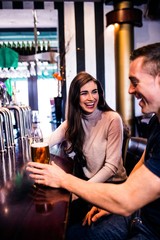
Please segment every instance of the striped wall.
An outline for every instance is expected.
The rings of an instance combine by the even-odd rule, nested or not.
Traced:
[[[55,9],[58,9],[59,34],[60,52],[66,51],[65,58],[66,80],[66,84],[65,93],[68,93],[70,83],[75,76],[78,72],[84,70],[88,72],[100,81],[105,91],[105,96],[108,103],[111,107],[115,109],[115,87],[114,64],[114,37],[113,29],[106,28],[105,14],[113,9],[112,6],[106,6],[105,4],[96,2],[76,2],[78,3],[70,2],[54,2],[50,1],[45,2],[39,1],[0,1],[0,8],[3,9],[53,9],[53,4]]]
[[[104,5],[100,3],[87,2],[76,4],[72,2],[66,2],[64,5],[64,13],[65,35],[65,42],[66,46],[69,42],[69,47],[66,56],[66,71],[67,93],[70,83],[74,77],[79,71],[84,70],[88,72],[96,78],[100,80],[105,91],[105,96],[107,101],[109,105],[115,109],[115,85],[114,62],[114,37],[113,28],[106,28],[105,14],[113,9]],[[76,10],[80,8],[80,11]]]

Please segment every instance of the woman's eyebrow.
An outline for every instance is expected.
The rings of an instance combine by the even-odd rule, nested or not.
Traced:
[[[80,91],[80,93],[87,92],[89,91],[87,90],[84,90]],[[99,89],[97,88],[93,89],[90,91],[95,91]]]
[[[89,91],[87,90],[84,90],[80,91],[80,93],[87,92]]]

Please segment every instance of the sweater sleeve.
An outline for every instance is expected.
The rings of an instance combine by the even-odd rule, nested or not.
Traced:
[[[119,175],[117,179],[118,181],[121,180],[125,179],[126,175],[125,174],[125,170],[123,166],[122,157],[122,153],[123,133],[123,126],[122,121],[119,115],[118,114],[112,118],[110,122],[109,127],[104,132],[106,135],[107,141],[105,153],[105,159],[104,163],[102,167],[94,176],[89,179],[90,182],[102,182],[111,181],[111,178],[114,178],[115,175]]]
[[[43,140],[49,144],[49,147],[51,147],[64,141],[65,139],[65,134],[67,126],[67,121],[64,121],[56,130],[51,133],[51,135],[50,135]]]

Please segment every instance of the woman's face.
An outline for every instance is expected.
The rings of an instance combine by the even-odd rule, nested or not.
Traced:
[[[89,81],[89,82],[85,84],[85,85],[80,88],[80,105],[83,111],[87,114],[91,114],[97,107],[99,100],[99,95],[97,85],[94,81]]]

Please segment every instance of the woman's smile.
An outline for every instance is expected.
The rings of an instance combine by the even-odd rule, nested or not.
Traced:
[[[97,107],[99,99],[98,89],[97,88],[97,84],[95,82],[91,81],[87,83],[82,87],[81,86],[80,93],[80,105],[83,111],[84,111],[89,114],[93,112]]]

